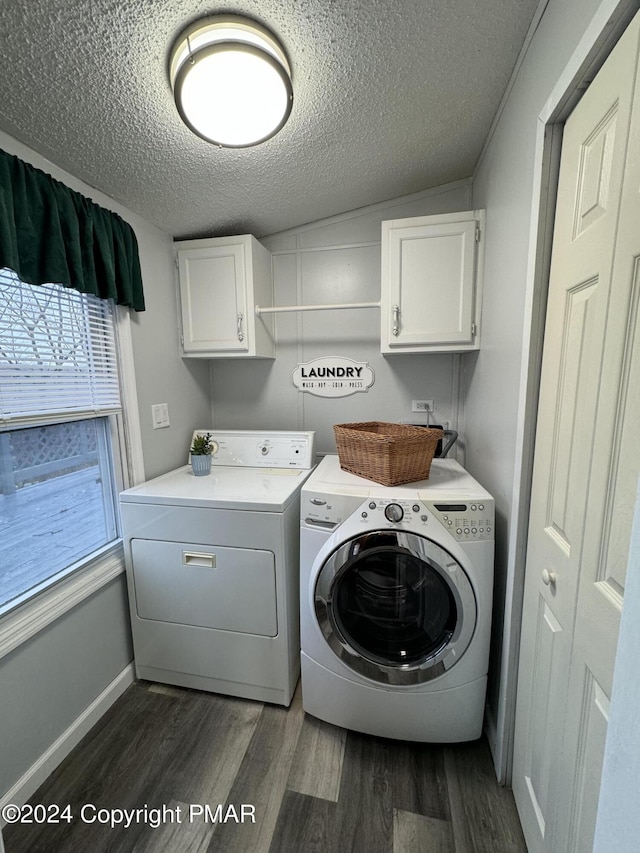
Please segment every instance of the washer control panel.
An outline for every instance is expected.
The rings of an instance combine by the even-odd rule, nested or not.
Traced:
[[[377,527],[397,527],[403,529],[410,528],[416,530],[427,525],[430,519],[429,514],[426,510],[424,504],[418,500],[371,498],[360,507],[360,516],[364,521],[374,522]]]
[[[394,528],[418,532],[425,531],[436,522],[442,525],[457,542],[494,540],[494,503],[492,498],[465,501],[455,500],[423,500],[419,497],[409,499],[369,497],[341,494],[329,494],[304,489],[301,498],[301,521],[308,526],[330,531],[335,529],[353,515],[359,519],[363,527]]]
[[[367,522],[373,521],[380,526],[394,526],[416,530],[427,525],[430,519],[434,518],[448,530],[456,541],[494,540],[494,504],[492,499],[465,501],[445,501],[399,500],[378,499],[372,498],[360,507],[360,517]]]
[[[427,507],[443,526],[449,530],[454,538],[458,541],[494,540],[494,501],[490,499],[482,499],[459,501],[452,501],[442,500],[426,502]]]

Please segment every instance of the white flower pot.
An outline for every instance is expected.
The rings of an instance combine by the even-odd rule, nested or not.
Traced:
[[[197,455],[191,454],[191,463],[194,476],[204,476],[210,474],[212,461],[211,455]]]

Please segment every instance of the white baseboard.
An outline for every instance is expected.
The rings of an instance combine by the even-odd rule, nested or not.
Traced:
[[[111,706],[135,680],[134,667],[131,663],[121,672],[32,765],[0,800],[0,809],[10,803],[20,806],[27,802],[36,790],[67,756]],[[2,840],[0,835],[0,853],[3,851]],[[0,828],[5,824],[0,821]]]

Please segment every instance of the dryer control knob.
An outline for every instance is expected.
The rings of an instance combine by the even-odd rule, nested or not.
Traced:
[[[385,516],[389,521],[394,522],[400,522],[404,515],[404,511],[400,505],[394,503],[390,503],[385,509]]]

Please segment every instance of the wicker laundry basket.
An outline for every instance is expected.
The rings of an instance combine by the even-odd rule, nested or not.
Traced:
[[[333,425],[340,464],[342,469],[384,485],[392,486],[427,479],[438,442],[443,436],[443,430],[417,427],[379,421]]]

